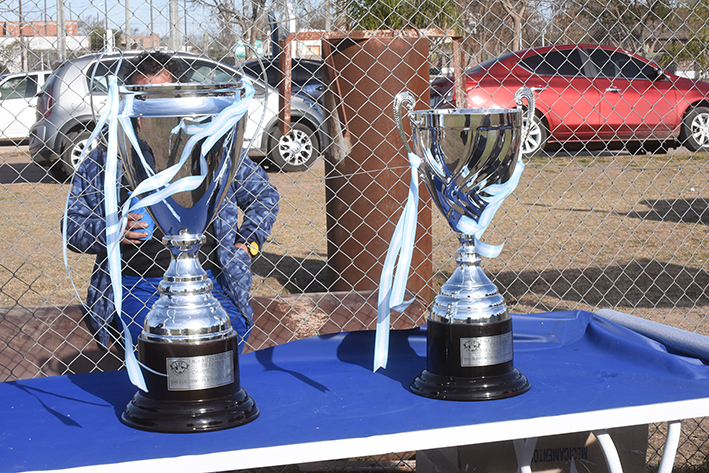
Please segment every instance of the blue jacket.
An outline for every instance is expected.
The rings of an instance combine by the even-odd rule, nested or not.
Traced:
[[[218,279],[232,301],[246,319],[247,327],[253,323],[253,309],[250,304],[248,294],[252,284],[252,274],[250,270],[250,257],[246,252],[233,246],[237,242],[256,241],[261,248],[270,233],[278,211],[279,192],[269,182],[267,174],[247,156],[243,161],[213,223],[218,247],[218,258],[222,271]],[[76,252],[94,254],[96,258],[87,295],[86,305],[90,312],[89,321],[100,343],[108,347],[110,336],[107,326],[114,318],[113,292],[108,272],[105,226],[104,191],[104,169],[106,154],[105,149],[97,148],[86,157],[76,171],[69,199],[67,218],[67,236],[69,249]],[[239,208],[245,213],[242,224],[238,226]]]

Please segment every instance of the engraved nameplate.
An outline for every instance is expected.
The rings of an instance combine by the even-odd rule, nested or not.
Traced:
[[[191,357],[170,357],[166,358],[168,385],[168,391],[179,391],[207,389],[227,385],[234,382],[234,375],[233,352],[231,351],[211,355]]]
[[[489,366],[506,362],[513,360],[512,336],[512,332],[507,332],[499,335],[465,338],[460,338],[461,367],[467,367]]]

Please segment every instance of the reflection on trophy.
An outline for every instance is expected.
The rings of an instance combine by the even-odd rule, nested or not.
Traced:
[[[171,250],[172,260],[159,287],[160,297],[146,317],[143,330],[138,340],[138,355],[148,392],[139,391],[128,405],[122,419],[126,424],[140,429],[164,432],[188,432],[224,429],[250,422],[258,416],[259,410],[240,385],[237,337],[227,313],[212,294],[212,283],[198,260],[197,251],[205,238],[203,233],[214,217],[240,164],[246,119],[230,120],[227,115],[244,94],[244,83],[222,84],[168,84],[127,86],[121,91],[118,142],[123,168],[135,196],[140,198],[165,236],[163,242]]]
[[[461,245],[456,255],[457,267],[434,301],[428,320],[427,331],[427,368],[412,382],[411,391],[426,397],[453,400],[481,400],[505,398],[526,392],[530,386],[528,379],[513,366],[512,325],[506,304],[495,286],[482,272],[480,255],[495,256],[500,250],[478,241],[502,201],[516,186],[523,166],[520,160],[524,135],[522,99],[526,97],[528,113],[534,113],[534,97],[529,89],[524,88],[515,93],[516,109],[471,109],[414,111],[414,97],[406,91],[397,95],[394,103],[396,123],[407,150],[411,154],[402,120],[402,108],[406,108],[411,124],[415,154],[421,159],[420,172],[433,200],[459,238]]]

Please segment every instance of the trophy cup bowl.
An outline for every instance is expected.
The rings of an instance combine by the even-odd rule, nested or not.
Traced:
[[[481,258],[475,250],[475,233],[488,224],[491,216],[487,209],[495,192],[513,180],[526,130],[523,126],[525,112],[521,107],[523,97],[528,101],[528,113],[534,110],[534,97],[529,89],[523,88],[514,96],[519,108],[509,109],[463,109],[414,111],[414,97],[408,92],[399,93],[394,102],[396,124],[406,148],[411,153],[403,126],[402,107],[406,109],[411,124],[414,153],[422,159],[419,172],[434,202],[458,237],[461,245],[456,254],[457,268],[435,298],[427,322],[427,367],[411,384],[411,391],[426,397],[451,400],[482,400],[506,398],[526,392],[530,387],[528,379],[513,366],[512,323],[503,297],[481,269]]]
[[[240,385],[237,335],[231,325],[229,316],[212,294],[213,284],[199,262],[197,251],[205,239],[203,233],[217,213],[242,159],[245,117],[223,128],[219,135],[198,133],[218,124],[221,112],[243,97],[244,85],[240,82],[221,84],[166,84],[126,86],[120,93],[121,115],[119,119],[118,147],[124,172],[132,190],[145,189],[147,180],[170,174],[169,180],[146,188],[150,191],[134,196],[139,198],[154,197],[155,202],[146,206],[153,219],[165,235],[162,241],[172,252],[172,260],[159,286],[159,297],[145,319],[143,330],[138,339],[138,355],[148,392],[138,391],[128,405],[122,417],[123,422],[135,428],[161,432],[192,432],[225,429],[250,422],[258,416],[259,410]],[[169,185],[192,180],[192,186],[158,199],[157,194]]]

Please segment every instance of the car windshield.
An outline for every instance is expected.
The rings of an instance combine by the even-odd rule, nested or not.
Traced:
[[[208,60],[197,58],[178,58],[183,62],[184,76],[179,79],[183,82],[192,83],[217,83],[238,81],[241,75],[235,70]],[[111,59],[102,61],[96,68],[94,76],[93,83],[91,83],[91,77],[94,67],[90,66],[86,71],[87,80],[90,85],[91,92],[107,93],[108,87],[108,76],[115,74],[119,59]],[[122,83],[127,73],[127,69],[124,66],[118,75],[118,82]]]
[[[301,60],[295,59],[292,63],[292,81],[294,86],[301,87],[310,83],[318,83],[322,82],[324,74],[324,63],[317,61]],[[281,77],[279,68],[280,64],[277,59],[266,58],[261,61],[266,69],[269,86],[278,88]],[[263,72],[258,61],[251,60],[243,64],[247,73],[262,80],[263,78]]]
[[[509,53],[504,55],[494,58],[488,60],[469,69],[468,69],[467,73],[472,74],[485,70],[489,68],[494,64],[499,61],[503,61],[514,53]]]

